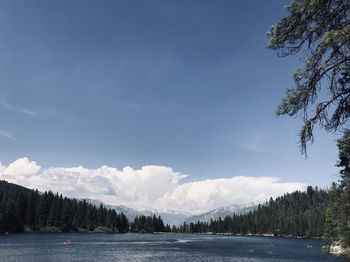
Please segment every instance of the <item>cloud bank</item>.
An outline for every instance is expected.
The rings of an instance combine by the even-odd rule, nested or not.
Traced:
[[[105,166],[95,169],[89,169],[81,166],[68,168],[64,167],[57,167],[43,168],[33,161],[25,157],[16,160],[7,166],[0,164],[0,179],[31,188],[35,188],[41,191],[50,190],[54,192],[58,191],[64,195],[70,197],[98,199],[108,204],[117,205],[121,204],[138,209],[153,209],[182,211],[196,214],[230,204],[245,204],[262,202],[271,197],[276,197],[288,192],[305,189],[305,184],[296,182],[282,182],[279,178],[271,177],[259,177],[237,176],[229,178],[221,178],[187,182],[182,181],[188,176],[175,171],[171,167],[159,166],[144,166],[138,170],[130,167],[124,167],[121,171],[113,167]]]

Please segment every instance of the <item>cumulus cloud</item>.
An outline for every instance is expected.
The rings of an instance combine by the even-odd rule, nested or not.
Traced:
[[[131,167],[124,167],[121,171],[113,167],[105,166],[95,169],[89,169],[81,166],[68,168],[64,167],[53,167],[42,169],[37,163],[26,158],[21,158],[6,166],[0,165],[0,178],[15,183],[31,188],[36,188],[42,191],[48,190],[57,191],[69,197],[97,199],[109,204],[116,205],[122,204],[137,209],[163,209],[183,211],[195,214],[213,209],[222,206],[232,204],[245,204],[263,202],[270,197],[275,197],[285,193],[303,189],[306,185],[295,182],[291,183],[283,182],[278,178],[268,177],[255,177],[237,176],[230,178],[223,178],[184,182],[185,175],[175,171],[171,167],[159,166],[144,166],[138,170]]]
[[[158,201],[164,206],[171,206],[176,209],[180,209],[183,207],[189,211],[191,210],[196,212],[205,210],[209,210],[230,204],[241,204],[246,205],[254,203],[259,203],[263,202],[271,197],[276,197],[284,194],[284,193],[302,189],[306,186],[301,183],[291,183],[281,182],[280,178],[268,177],[258,177],[236,176],[231,178],[211,179],[181,184],[172,192],[167,193]]]
[[[35,161],[32,161],[25,157],[24,158],[20,158],[8,165],[9,166],[5,168],[4,173],[6,175],[14,176],[29,175],[33,175],[37,173],[41,168]]]

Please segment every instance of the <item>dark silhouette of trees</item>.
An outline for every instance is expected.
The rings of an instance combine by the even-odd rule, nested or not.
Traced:
[[[164,225],[164,224],[160,216],[156,217],[155,215],[151,216],[146,216],[148,217],[141,215],[143,216],[139,216],[135,217],[134,221],[131,225],[131,231],[134,232],[144,233],[163,232],[171,232],[171,229],[169,225]]]
[[[30,190],[4,181],[0,181],[0,232],[13,232],[36,231],[59,232],[66,232],[93,231],[98,227],[104,227],[109,228],[111,232],[128,232],[129,228],[129,223],[124,214],[117,214],[115,210],[108,209],[102,206],[98,208],[86,202],[85,200],[81,201],[74,199],[65,198],[60,195],[49,192],[40,193],[36,190]]]

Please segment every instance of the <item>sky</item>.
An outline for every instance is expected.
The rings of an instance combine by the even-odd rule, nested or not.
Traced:
[[[122,203],[137,208],[184,209],[189,212],[199,212],[226,204],[256,202],[310,185],[325,187],[338,178],[336,136],[316,129],[316,142],[308,148],[308,158],[300,154],[297,135],[301,124],[300,118],[276,117],[276,109],[286,89],[293,86],[292,73],[300,64],[300,57],[279,58],[275,51],[266,48],[268,29],[286,14],[285,6],[289,1],[273,0],[222,0],[218,1],[196,0],[142,0],[118,1],[106,0],[46,1],[5,0],[0,2],[0,120],[0,178],[42,190],[57,190],[69,196],[99,198],[112,204]]]

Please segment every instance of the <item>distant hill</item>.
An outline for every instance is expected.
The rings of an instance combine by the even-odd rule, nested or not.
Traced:
[[[93,205],[97,207],[101,205],[101,204],[106,207],[112,209],[113,209],[118,213],[124,213],[128,220],[133,220],[138,216],[145,215],[144,213],[131,208],[127,207],[123,205],[110,205],[103,202],[99,200],[87,198],[86,198],[82,200],[84,200]]]
[[[195,223],[199,221],[202,222],[208,222],[211,220],[215,220],[220,218],[224,219],[227,216],[231,216],[235,214],[238,215],[244,214],[249,212],[252,211],[258,207],[254,204],[246,206],[244,205],[231,204],[231,205],[226,206],[215,209],[204,213],[199,215],[192,216],[186,219],[185,222],[188,223]]]
[[[182,212],[174,211],[162,211],[156,210],[151,212],[157,214],[160,216],[161,216],[164,221],[170,225],[180,226],[185,220],[191,216],[191,214]]]
[[[124,213],[128,219],[129,220],[131,221],[135,219],[135,217],[144,215],[145,216],[151,216],[155,215],[157,216],[161,216],[165,224],[173,225],[178,226],[182,224],[185,220],[191,216],[191,214],[182,212],[175,211],[153,210],[138,210],[127,207],[123,205],[112,205],[106,204],[99,200],[91,199],[84,199],[88,202],[98,207],[101,204],[108,208],[113,209],[118,213]]]

